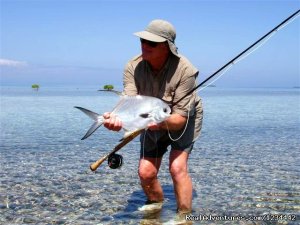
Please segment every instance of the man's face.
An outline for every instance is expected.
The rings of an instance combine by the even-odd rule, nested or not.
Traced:
[[[164,57],[169,53],[169,47],[167,42],[152,42],[147,40],[141,39],[141,45],[142,55],[143,59],[150,62],[150,63],[159,58]]]

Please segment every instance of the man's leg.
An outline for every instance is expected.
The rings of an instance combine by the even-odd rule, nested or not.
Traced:
[[[169,168],[173,181],[176,199],[177,201],[177,209],[179,213],[187,213],[191,212],[192,208],[192,182],[188,172],[188,168],[187,163],[189,154],[187,152],[176,150],[172,150],[170,153],[170,159]]]
[[[141,183],[141,185],[149,201],[158,202],[160,202],[164,200],[163,192],[162,188],[157,178],[157,175],[161,164],[162,158],[155,158],[145,157],[140,159],[139,166],[139,175]]]

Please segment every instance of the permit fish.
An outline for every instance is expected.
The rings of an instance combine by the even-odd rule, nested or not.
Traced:
[[[154,97],[138,95],[134,96],[130,96],[124,95],[117,104],[112,111],[111,114],[119,118],[122,122],[122,127],[125,131],[124,138],[125,138],[133,132],[144,129],[151,123],[158,123],[162,122],[170,116],[171,110],[168,104],[160,99]],[[103,124],[104,120],[103,116],[82,107],[74,106],[95,121],[81,140],[83,140],[90,136],[93,133]]]

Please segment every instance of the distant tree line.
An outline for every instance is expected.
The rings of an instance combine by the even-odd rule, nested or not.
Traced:
[[[114,88],[114,86],[109,84],[110,85],[104,85],[103,89],[106,90],[113,90]]]
[[[40,86],[37,84],[32,84],[31,88],[32,86],[32,90],[33,89],[37,91],[39,90]]]

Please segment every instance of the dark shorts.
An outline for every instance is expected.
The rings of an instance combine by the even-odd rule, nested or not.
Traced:
[[[183,143],[179,141],[175,141],[175,142],[170,139],[167,132],[149,131],[150,130],[143,132],[140,137],[141,145],[140,156],[141,158],[146,157],[157,158],[161,158],[167,151],[169,146],[171,146],[171,150],[178,150],[185,151],[189,153],[192,151],[193,146],[194,142],[190,141],[189,140],[188,144],[183,144]]]
[[[140,137],[141,146],[140,153],[140,158],[146,157],[157,158],[161,158],[167,151],[169,146],[171,146],[171,150],[177,150],[184,151],[188,153],[192,152],[193,146],[195,141],[199,136],[202,124],[202,112],[196,116],[190,116],[187,128],[182,136],[179,140],[175,141],[171,140],[167,130],[159,131],[152,131],[148,130],[143,132]],[[184,129],[170,132],[172,139],[177,139],[183,133]]]

